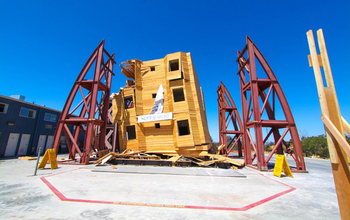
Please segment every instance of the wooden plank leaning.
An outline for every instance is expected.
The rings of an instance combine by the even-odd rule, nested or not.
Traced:
[[[307,36],[311,57],[310,67],[311,65],[314,71],[318,94],[322,115],[321,117],[325,125],[325,128],[327,139],[335,185],[341,217],[344,220],[350,220],[350,173],[348,159],[347,155],[348,151],[348,145],[345,138],[344,127],[345,124],[345,128],[350,130],[346,125],[347,123],[341,116],[330,66],[322,29],[317,30],[318,43],[321,55],[321,61],[319,61],[319,55],[317,55],[316,47],[312,30],[307,32]],[[323,67],[326,81],[326,88],[324,85],[320,67]]]

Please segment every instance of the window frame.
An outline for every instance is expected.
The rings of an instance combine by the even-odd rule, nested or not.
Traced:
[[[44,115],[44,121],[52,122],[56,122],[57,118],[57,115],[46,112]]]
[[[178,135],[178,136],[182,136],[189,135],[191,134],[190,129],[190,127],[188,119],[184,119],[186,120],[181,120],[177,121]],[[179,124],[183,122],[186,122],[187,126],[186,126],[187,128],[187,130],[184,134],[183,130],[181,129],[180,130],[180,126]],[[182,128],[185,126],[181,126],[181,128]]]
[[[187,100],[185,99],[185,95],[184,90],[181,86],[181,88],[176,88],[172,89],[173,95],[173,101],[175,102],[179,102]],[[175,91],[180,91],[181,89],[182,94],[182,98],[184,98],[180,100],[178,94],[176,97],[175,95]]]
[[[1,104],[4,105],[4,110],[1,112],[0,113],[3,114],[7,114],[9,104],[0,102],[0,106]]]
[[[129,125],[131,126],[126,126],[126,136],[127,140],[135,140],[136,138],[136,130],[135,125]],[[133,128],[133,132],[130,132],[130,130],[128,129]],[[135,135],[133,136],[130,137],[130,135],[133,133]]]
[[[124,109],[130,109],[134,108],[134,101],[132,100],[134,100],[132,95],[128,96],[125,96],[124,99]],[[129,105],[128,104],[127,106],[127,101],[128,99],[132,99],[131,100],[130,104]],[[131,104],[133,106],[129,107],[129,106]]]
[[[180,59],[172,59],[174,60],[169,60],[169,72],[177,71],[180,70]],[[177,63],[177,69],[173,68],[175,69],[172,68],[175,63]]]
[[[20,108],[19,116],[22,117],[34,119],[36,118],[36,110],[31,109],[23,107]],[[22,114],[24,113],[26,113],[22,110],[28,110],[27,114]],[[29,115],[32,114],[32,116]]]

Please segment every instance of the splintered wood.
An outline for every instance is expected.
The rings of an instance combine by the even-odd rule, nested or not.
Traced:
[[[138,161],[140,165],[146,165],[145,161],[172,162],[167,164],[170,166],[181,166],[180,164],[184,162],[192,163],[201,166],[205,167],[213,165],[217,166],[217,163],[223,163],[229,165],[232,169],[236,169],[244,166],[244,161],[241,161],[227,157],[219,155],[211,154],[206,153],[202,154],[202,157],[185,157],[182,155],[175,155],[170,158],[166,159],[162,159],[160,155],[148,154],[139,151],[135,152],[131,150],[126,150],[120,154],[118,153],[110,152],[93,163],[97,165],[104,165],[107,161],[111,161],[117,159],[121,159],[131,161]],[[150,163],[150,165],[154,165],[154,163]]]
[[[176,165],[176,162],[183,156],[181,155],[177,155],[179,156],[174,156],[167,160],[167,161],[171,161],[173,165]]]

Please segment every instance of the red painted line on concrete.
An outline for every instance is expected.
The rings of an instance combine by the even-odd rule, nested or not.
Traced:
[[[277,198],[278,197],[279,197],[292,191],[296,189],[297,188],[292,187],[291,189],[284,191],[274,195],[261,200],[256,202],[243,207],[242,210],[243,211],[245,211],[260,205],[262,205],[262,204]]]
[[[159,207],[176,208],[185,208],[185,206],[183,205],[175,205],[159,204],[143,203],[127,202],[115,202],[113,204],[117,205],[121,205],[136,206],[140,206],[155,207]]]
[[[202,206],[180,205],[155,204],[147,203],[120,202],[103,201],[97,200],[75,199],[66,198],[61,192],[57,189],[44,177],[40,178],[50,189],[61,201],[80,202],[87,203],[110,204],[120,205],[137,206],[157,207],[176,208],[201,209],[212,210],[237,211],[246,211],[250,209],[263,204],[295,190],[296,188],[284,183],[271,178],[264,175],[256,171],[258,173],[262,176],[269,179],[279,183],[290,188],[288,190],[278,193],[274,195],[250,204],[246,206],[240,208],[228,207],[220,207]],[[82,168],[72,170],[59,173],[48,176],[47,177],[55,176],[56,175],[76,171]]]
[[[74,202],[78,202],[91,203],[107,204],[114,204],[114,202],[106,201],[93,200],[77,199],[71,199],[67,198],[66,201]]]
[[[70,171],[65,171],[58,173],[48,175],[45,177],[52,177],[53,176],[62,174],[72,172],[83,168],[76,168],[78,169],[68,170]]]
[[[185,208],[200,209],[207,209],[218,210],[237,211],[246,211],[250,209],[265,203],[281,196],[295,190],[296,188],[289,186],[286,184],[282,184],[292,188],[274,195],[261,200],[243,207],[241,208],[235,208],[217,207],[199,206],[185,206]]]
[[[292,191],[296,189],[296,188],[289,185],[285,183],[279,181],[271,178],[267,176],[264,176],[267,178],[274,181],[283,185],[292,188],[290,189],[294,189]],[[261,175],[263,175],[262,173]]]
[[[67,201],[67,198],[59,191],[44,177],[39,178],[46,184],[49,188],[59,199],[63,201]]]
[[[241,208],[237,208],[223,207],[218,207],[202,206],[191,206],[187,205],[182,208],[196,209],[199,209],[214,210],[231,211],[245,211]]]
[[[287,184],[277,180],[270,177],[266,176],[263,174],[254,169],[247,167],[245,168],[249,168],[248,169],[255,172],[264,177],[274,181],[283,185],[289,187],[294,190],[297,188],[291,186]]]
[[[182,208],[195,209],[199,209],[216,210],[220,210],[237,211],[243,211],[242,208],[237,208],[223,207],[219,207],[201,206],[181,205],[174,205],[160,204],[142,203],[124,202],[115,202],[112,204],[119,205],[138,206],[156,207],[175,208]]]

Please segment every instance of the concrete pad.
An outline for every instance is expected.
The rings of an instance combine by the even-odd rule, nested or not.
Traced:
[[[294,188],[261,175],[252,175],[246,178],[235,179],[228,177],[211,177],[210,181],[205,177],[191,176],[165,175],[161,174],[157,175],[126,173],[119,173],[93,172],[89,169],[77,169],[69,172],[65,172],[46,177],[45,176],[44,180],[54,192],[58,192],[68,199],[99,203],[103,202],[107,204],[111,203],[140,205],[145,206],[155,206],[193,208],[225,210],[246,210],[253,207],[257,204],[261,204],[279,196],[294,190]],[[135,169],[145,168],[150,170],[150,167],[132,167]],[[112,186],[114,187],[108,187],[112,183],[119,183]],[[259,187],[254,187],[255,183],[259,183]],[[201,170],[203,168],[191,168]],[[255,196],[245,196],[250,194]]]
[[[37,176],[33,176],[36,161],[28,161],[13,159],[0,159],[0,219],[106,219],[252,219],[340,219],[336,195],[329,161],[306,158],[306,166],[309,173],[295,173],[293,178],[288,177],[280,178],[274,177],[271,172],[259,172],[246,168],[237,171],[246,177],[199,176],[137,173],[113,173],[91,172],[96,168],[91,165],[87,166],[59,165],[59,169],[53,170],[47,169],[39,170]]]
[[[101,172],[120,173],[124,173],[147,174],[153,174],[176,175],[199,176],[211,176],[232,177],[247,177],[234,169],[221,169],[206,167],[208,168],[194,167],[160,167],[140,166],[136,166],[118,165],[118,169],[114,169],[109,166],[98,166],[91,172]]]

